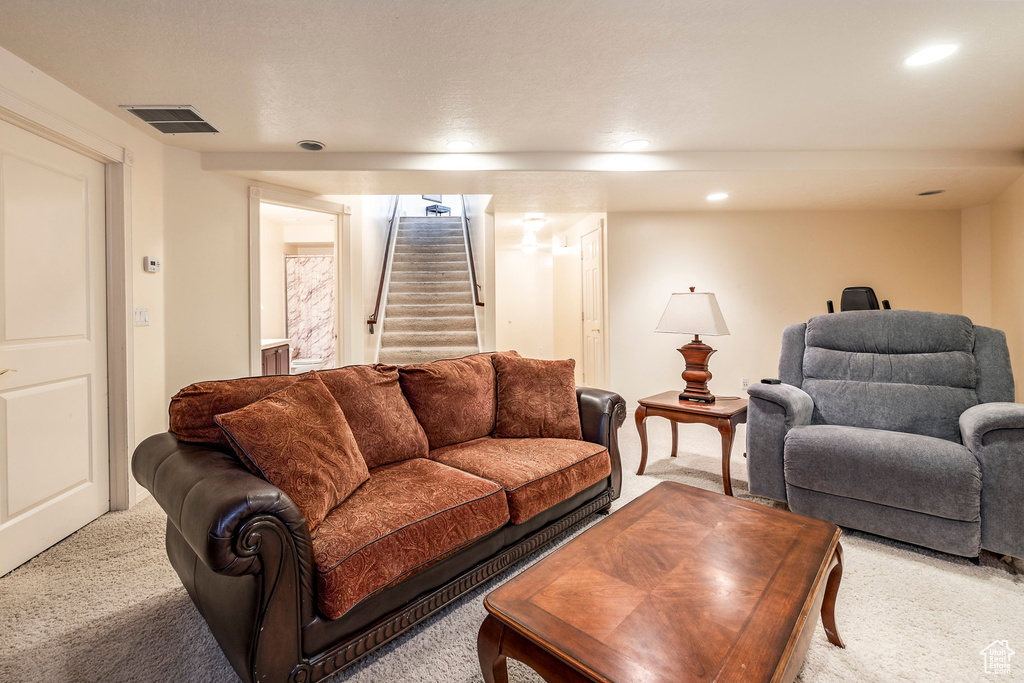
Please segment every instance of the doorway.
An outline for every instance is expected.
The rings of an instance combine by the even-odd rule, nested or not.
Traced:
[[[336,367],[341,359],[338,250],[339,216],[333,213],[262,201],[259,205],[259,330],[260,374],[293,374]]]

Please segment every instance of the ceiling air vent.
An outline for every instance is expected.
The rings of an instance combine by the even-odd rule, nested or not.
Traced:
[[[216,133],[221,132],[208,122],[190,105],[119,105],[162,133],[169,134],[196,133]]]

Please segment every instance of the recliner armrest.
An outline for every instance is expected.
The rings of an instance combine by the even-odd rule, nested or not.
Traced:
[[[790,428],[809,424],[812,416],[814,406],[812,398],[806,392],[799,388],[788,384],[771,384],[757,383],[751,385],[747,388],[748,395],[754,398],[769,401],[782,407],[786,414],[786,428]]]
[[[587,387],[576,387],[583,440],[600,444],[608,449],[612,467],[611,478],[614,500],[620,496],[622,476],[620,456],[618,446],[617,433],[626,418],[626,405],[621,396],[613,392]]]
[[[1013,429],[1024,429],[1024,404],[1004,402],[981,403],[968,409],[962,413],[959,419],[960,430],[963,443],[971,452],[976,453],[983,447],[985,437],[988,433],[996,430]],[[1020,436],[1024,443],[1024,431]]]

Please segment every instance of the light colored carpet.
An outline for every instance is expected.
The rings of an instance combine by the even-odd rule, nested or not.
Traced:
[[[163,547],[163,515],[151,498],[129,512],[108,514],[0,581],[0,681],[234,681],[236,677],[167,562]],[[968,561],[850,531],[844,539],[845,570],[837,604],[837,624],[848,647],[846,651],[828,645],[819,622],[800,681],[844,682],[1024,680],[1024,580],[991,554],[983,556],[980,568]],[[484,617],[481,597],[535,557],[488,584],[332,681],[359,683],[423,682],[464,683],[480,681],[475,649],[477,630]],[[720,491],[717,432],[702,426],[680,426],[681,458],[668,459],[669,431],[664,421],[649,420],[653,455],[646,476],[633,476],[639,457],[638,438],[630,420],[621,431],[625,470],[625,491],[619,506],[665,479]],[[1005,640],[1019,653],[1009,676],[985,676],[980,651],[995,640]],[[747,497],[741,437],[733,457],[734,491]],[[534,683],[540,679],[524,666],[510,660],[510,679],[516,683]]]
[[[399,224],[383,323],[379,362],[394,364],[427,362],[442,358],[457,358],[476,353],[479,349],[473,300],[464,233],[460,217],[402,217]]]

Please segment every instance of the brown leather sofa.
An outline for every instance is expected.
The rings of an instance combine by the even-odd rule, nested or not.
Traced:
[[[188,443],[215,440],[210,420],[215,413],[241,408],[295,380],[286,377],[245,379],[194,385],[180,392],[171,405],[171,432],[152,436],[137,446],[132,471],[168,514],[166,544],[169,560],[235,670],[244,681],[315,681],[345,668],[592,515],[607,510],[620,491],[622,477],[616,436],[625,416],[625,402],[615,393],[589,388],[575,389],[582,439],[575,448],[589,448],[610,461],[610,474],[580,490],[573,489],[564,477],[546,476],[545,509],[537,511],[537,496],[531,498],[529,511],[520,501],[517,524],[513,492],[506,489],[513,520],[422,565],[356,601],[333,620],[324,615],[323,574],[318,570],[313,539],[299,509],[279,488],[249,471],[224,443]],[[538,454],[562,439],[515,440],[482,436],[428,452],[429,468],[449,467],[475,448],[530,447]],[[341,380],[332,391],[349,419],[358,418],[359,406],[346,407],[345,401],[358,391],[352,377],[398,378],[398,369],[391,366],[355,366],[318,373],[330,389],[332,376]],[[426,401],[422,391],[410,401],[422,417],[432,404],[439,410],[453,409],[452,401]],[[444,390],[444,365],[408,366],[432,372],[433,390]],[[407,461],[370,468],[370,481],[400,469]],[[438,363],[473,363],[486,374],[480,356]],[[455,374],[449,384],[456,387],[466,377]],[[354,422],[353,431],[359,443],[361,432]],[[447,464],[438,463],[447,451]],[[333,513],[343,514],[344,503]]]

